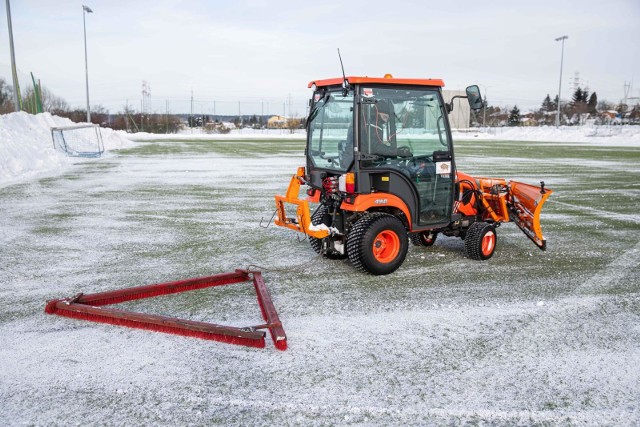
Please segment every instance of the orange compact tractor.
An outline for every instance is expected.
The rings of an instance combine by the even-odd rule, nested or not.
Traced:
[[[401,79],[387,75],[383,78],[347,77],[313,81],[308,85],[313,91],[307,123],[306,168],[300,167],[292,179],[285,196],[276,196],[277,218],[275,224],[307,234],[313,249],[331,259],[348,258],[356,269],[376,275],[390,274],[402,264],[407,254],[409,240],[417,246],[431,246],[439,234],[463,238],[466,256],[483,261],[493,256],[497,241],[496,228],[504,222],[513,221],[542,251],[547,246],[539,224],[540,211],[552,190],[523,183],[493,178],[473,177],[457,170],[448,116],[454,104],[444,102],[442,93],[443,81],[438,79]],[[470,108],[477,111],[483,105],[478,86],[469,86],[466,93]],[[306,198],[299,197],[301,185],[307,185]],[[312,215],[310,203],[319,204]]]

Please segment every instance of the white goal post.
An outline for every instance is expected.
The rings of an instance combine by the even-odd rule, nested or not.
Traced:
[[[64,152],[69,156],[86,157],[99,157],[104,151],[104,146],[99,125],[93,124],[79,124],[67,126],[51,127],[51,131],[54,148]]]

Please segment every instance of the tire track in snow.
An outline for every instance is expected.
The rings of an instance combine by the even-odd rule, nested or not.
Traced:
[[[640,224],[640,215],[635,215],[625,214],[612,212],[584,206],[580,206],[556,200],[550,200],[549,203],[556,204],[568,207],[577,211],[591,215],[596,216],[601,219],[605,218],[630,222],[631,223]]]
[[[553,306],[558,306],[558,311],[549,316],[538,316],[530,321],[525,328],[520,329],[520,333],[530,330],[542,323],[553,323],[551,320],[562,325],[567,322],[566,311],[571,311],[573,314],[582,312],[575,309],[582,309],[586,310],[591,309],[610,296],[606,295],[589,295],[591,294],[603,291],[611,285],[617,283],[631,274],[633,274],[633,269],[640,265],[640,240],[633,247],[624,252],[613,261],[596,273],[589,279],[575,289],[571,296],[564,297],[558,300],[553,302]]]
[[[601,387],[595,393],[588,387],[582,389],[589,399],[592,392],[594,399],[615,400],[620,399],[621,393],[629,401],[615,409],[617,420],[631,419],[640,420],[637,404],[629,406],[634,397],[628,394],[632,390],[640,390],[640,371],[627,365],[638,355],[638,335],[629,330],[622,342],[617,341],[617,333],[609,328],[603,336],[601,330],[604,324],[615,322],[616,316],[633,315],[633,312],[612,313],[603,305],[609,302],[615,303],[616,296],[602,293],[607,289],[633,275],[640,264],[640,240],[634,246],[623,252],[614,260],[601,269],[573,291],[571,295],[546,304],[537,303],[541,310],[532,315],[531,311],[515,313],[513,319],[524,323],[499,346],[492,349],[492,362],[480,362],[476,369],[492,369],[494,361],[507,353],[512,360],[514,352],[519,352],[529,359],[523,366],[553,376],[561,372],[567,376],[567,371],[559,371],[554,368],[560,363],[574,363],[570,369],[574,376],[580,375]],[[574,413],[575,408],[568,407],[560,412],[567,416],[584,416],[584,413]],[[596,356],[605,352],[608,359],[617,359],[618,363],[599,360]],[[582,360],[581,354],[594,356],[590,363]],[[569,372],[569,377],[560,379],[555,386],[573,378]],[[577,422],[580,418],[572,418],[571,422]],[[554,344],[563,343],[554,349]],[[567,391],[576,391],[568,386]],[[556,354],[549,354],[550,349]]]
[[[609,264],[576,289],[574,293],[581,291],[598,291],[610,285],[615,281],[619,281],[629,275],[634,268],[640,266],[640,240],[632,248],[624,252]]]
[[[563,395],[575,396],[607,402],[626,402],[626,406],[615,405],[608,408],[609,413],[588,408],[579,409],[581,402],[574,397],[569,406],[564,408],[560,403],[553,413],[537,407],[526,410],[502,411],[495,408],[478,409],[484,419],[505,421],[504,416],[522,420],[526,416],[538,422],[553,422],[562,420],[574,423],[617,424],[626,420],[640,420],[637,405],[627,405],[633,394],[640,390],[640,369],[631,362],[639,353],[619,350],[621,346],[636,346],[638,334],[626,333],[624,343],[615,342],[618,332],[606,326],[604,336],[599,325],[614,322],[619,313],[612,313],[601,305],[615,301],[616,295],[599,294],[608,288],[631,276],[640,264],[640,240],[572,291],[571,296],[552,301],[548,304],[538,304],[539,309],[518,310],[512,305],[508,306],[505,318],[521,324],[512,334],[505,334],[504,339],[499,345],[491,347],[481,359],[471,362],[474,371],[479,375],[494,376],[506,382],[518,381],[523,371],[530,375],[533,383],[547,384],[544,388],[532,390],[531,401],[543,403],[546,395],[551,404],[561,401]],[[450,416],[456,416],[455,410],[446,409]],[[589,355],[588,362],[582,359]],[[606,360],[600,359],[605,354]]]

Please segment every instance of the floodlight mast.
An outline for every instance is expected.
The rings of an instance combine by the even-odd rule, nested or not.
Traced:
[[[558,99],[557,108],[556,123],[556,127],[559,127],[560,123],[560,119],[561,89],[562,78],[563,60],[564,44],[564,40],[568,39],[568,35],[564,35],[555,39],[555,41],[561,41],[562,43],[561,53],[560,76],[559,82]]]
[[[85,13],[93,13],[92,9],[87,6],[83,5],[83,19],[84,39],[85,61],[86,86],[87,110],[87,123],[91,123],[90,109],[89,96],[88,69],[87,50],[86,34],[86,30]]]
[[[18,93],[19,92],[19,88],[15,58],[14,45],[13,40],[12,25],[10,9],[10,1],[6,0],[6,11],[8,23],[9,40],[10,44],[11,66],[12,71],[13,87],[13,96],[14,110],[18,113],[20,110],[20,105]]]

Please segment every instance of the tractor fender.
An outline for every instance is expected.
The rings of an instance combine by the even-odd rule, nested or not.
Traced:
[[[343,210],[354,212],[364,212],[381,208],[398,208],[405,216],[409,227],[412,222],[411,215],[405,202],[400,197],[387,193],[372,193],[370,194],[362,194],[355,196],[355,198],[343,201],[340,207]]]

